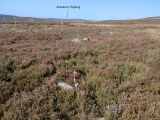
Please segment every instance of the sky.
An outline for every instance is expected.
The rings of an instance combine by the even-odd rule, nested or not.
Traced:
[[[55,18],[72,19],[76,19],[97,20],[119,20],[136,19],[150,17],[160,16],[160,0],[1,0],[0,3],[0,14],[13,15],[23,17],[47,18]],[[57,8],[57,6],[60,7],[64,6],[69,8]],[[77,6],[81,8],[73,8],[70,6]]]

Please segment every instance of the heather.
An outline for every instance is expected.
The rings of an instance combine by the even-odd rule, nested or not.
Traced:
[[[120,21],[95,23],[87,22],[82,22],[80,28],[80,38],[89,37],[91,41],[78,43],[71,42],[71,40],[77,37],[77,27],[78,23],[64,23],[64,34],[60,33],[61,27],[59,23],[35,23],[32,27],[32,31],[28,31],[28,25],[19,23],[14,31],[12,28],[14,25],[10,24],[5,25],[1,23],[0,32],[0,91],[1,89],[0,98],[0,117],[2,120],[11,119],[27,119],[40,119],[44,120],[47,119],[52,120],[56,119],[73,120],[78,119],[82,120],[87,119],[94,119],[103,118],[108,120],[117,119],[121,120],[126,119],[153,119],[158,120],[160,117],[160,48],[160,33],[159,35],[160,25],[158,21],[134,21]],[[73,70],[78,71],[78,80],[79,84],[78,89],[71,91],[66,91],[61,89],[57,86],[53,85],[51,79],[53,78],[57,81],[63,81],[73,85]],[[68,76],[66,76],[66,65],[68,66]],[[68,60],[68,64],[66,64],[66,60]]]

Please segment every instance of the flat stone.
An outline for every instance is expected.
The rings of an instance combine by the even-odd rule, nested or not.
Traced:
[[[77,43],[79,42],[82,42],[82,39],[78,38],[76,38],[71,41]]]
[[[59,87],[65,90],[73,90],[74,88],[74,87],[65,82],[59,82],[58,85]]]
[[[83,41],[86,42],[84,41],[89,41],[89,38],[83,38],[82,42]]]

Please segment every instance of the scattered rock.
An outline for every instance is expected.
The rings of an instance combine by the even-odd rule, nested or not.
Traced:
[[[82,39],[78,38],[76,38],[71,41],[77,43],[79,42],[82,42]]]
[[[80,42],[88,42],[89,40],[89,38],[85,38],[81,39],[80,38],[76,38],[71,41],[77,43]]]
[[[74,87],[65,82],[59,82],[58,85],[59,87],[65,90],[73,90],[74,88]]]
[[[82,42],[83,41],[86,42],[84,41],[88,42],[89,40],[89,38],[83,38]]]
[[[31,28],[30,30],[29,28],[28,32],[32,32]]]
[[[115,33],[111,32],[110,31],[110,35],[113,35]]]
[[[103,117],[101,118],[97,118],[97,120],[105,120],[105,118]]]

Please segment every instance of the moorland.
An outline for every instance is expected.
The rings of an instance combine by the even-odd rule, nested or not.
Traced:
[[[0,25],[0,103],[0,118],[3,120],[7,120],[11,119],[16,120],[52,120],[57,119],[72,120],[81,119],[79,120],[90,119],[104,119],[111,120],[115,119],[124,120],[134,119],[143,120],[158,120],[160,117],[160,37],[160,19],[149,18],[147,19],[128,20],[106,21],[63,21],[63,35],[62,32],[62,25],[60,22],[42,21],[17,22],[15,27],[15,22],[1,22]],[[52,84],[52,80],[63,81],[73,86],[73,70],[78,71],[78,77],[77,79],[79,83],[78,89],[70,91],[63,90]],[[79,38],[84,38],[88,37],[91,41],[85,42],[75,43],[70,40],[77,38],[78,26],[80,22],[80,26],[79,30],[80,34]],[[69,63],[65,63],[67,59]],[[66,65],[68,69],[66,71]]]

